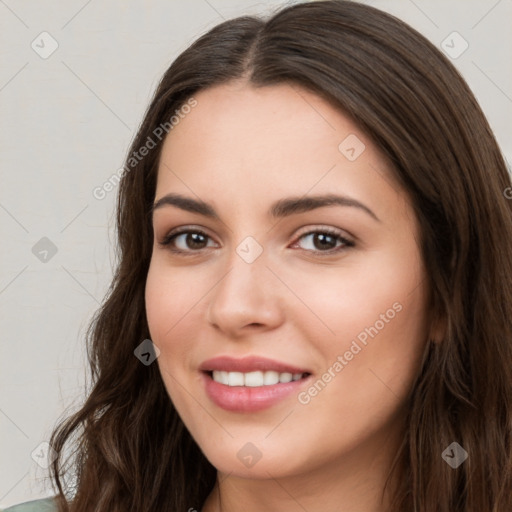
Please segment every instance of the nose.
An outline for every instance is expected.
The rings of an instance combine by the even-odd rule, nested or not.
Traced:
[[[209,295],[210,301],[207,310],[207,320],[210,324],[230,338],[239,338],[248,333],[253,333],[257,330],[264,331],[276,328],[282,323],[284,318],[283,301],[279,295],[280,291],[279,282],[271,271],[267,268],[265,259],[263,255],[251,263],[245,261],[236,254],[230,258],[228,269]]]

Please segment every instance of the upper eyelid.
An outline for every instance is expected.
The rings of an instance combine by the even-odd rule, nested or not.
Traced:
[[[300,228],[296,236],[307,234],[313,231],[319,231],[323,230],[336,232],[337,233],[342,234],[346,233],[347,236],[351,238],[357,238],[348,232],[348,231],[341,228],[337,228],[320,224],[307,226],[303,228]],[[184,232],[194,232],[198,231],[203,232],[209,236],[215,238],[208,233],[209,229],[205,227],[198,225],[184,225],[172,229],[166,232],[165,236],[172,234],[180,234]]]
[[[191,225],[193,226],[181,226],[170,230],[164,234],[163,239],[171,236],[175,236],[186,233],[194,232],[198,232],[203,233],[210,238],[214,240],[214,237],[208,233],[208,229],[201,226]]]

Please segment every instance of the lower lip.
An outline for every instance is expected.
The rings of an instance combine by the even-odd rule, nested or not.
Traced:
[[[226,410],[233,412],[255,412],[268,408],[294,393],[298,393],[300,388],[303,387],[305,382],[311,378],[311,375],[301,379],[287,383],[280,383],[272,385],[254,387],[238,386],[230,386],[219,383],[213,380],[208,373],[201,372],[207,394],[212,401],[218,406]]]

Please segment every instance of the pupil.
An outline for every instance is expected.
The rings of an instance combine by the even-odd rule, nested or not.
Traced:
[[[197,248],[198,244],[200,247],[198,248],[202,248],[202,244],[204,244],[205,240],[204,241],[205,237],[202,234],[198,233],[190,233],[187,237],[187,245],[191,248]]]
[[[317,249],[334,248],[336,244],[336,241],[334,237],[328,234],[316,234],[314,238],[314,244]],[[315,242],[320,241],[319,245]]]

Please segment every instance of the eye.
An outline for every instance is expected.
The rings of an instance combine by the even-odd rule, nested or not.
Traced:
[[[323,228],[309,231],[299,236],[298,240],[306,240],[307,243],[301,246],[304,250],[325,255],[329,255],[343,251],[350,247],[355,246],[355,243],[344,237],[341,232],[327,228]],[[171,252],[186,255],[193,255],[198,253],[202,250],[211,247],[207,242],[212,241],[211,237],[201,230],[186,228],[182,228],[178,231],[173,231],[165,236],[163,240],[158,243],[162,246],[168,247]],[[296,241],[292,247],[299,245]]]
[[[302,248],[309,252],[324,253],[322,256],[337,253],[355,245],[353,242],[344,237],[341,233],[336,230],[325,228],[320,229],[311,230],[301,235],[298,240],[305,240],[308,242],[304,244],[303,243]],[[294,245],[298,245],[297,241]]]
[[[172,232],[165,236],[163,240],[158,243],[162,246],[168,247],[172,252],[177,253],[190,254],[199,251],[208,247],[208,240],[212,240],[207,234],[200,230],[183,229],[177,232]]]

